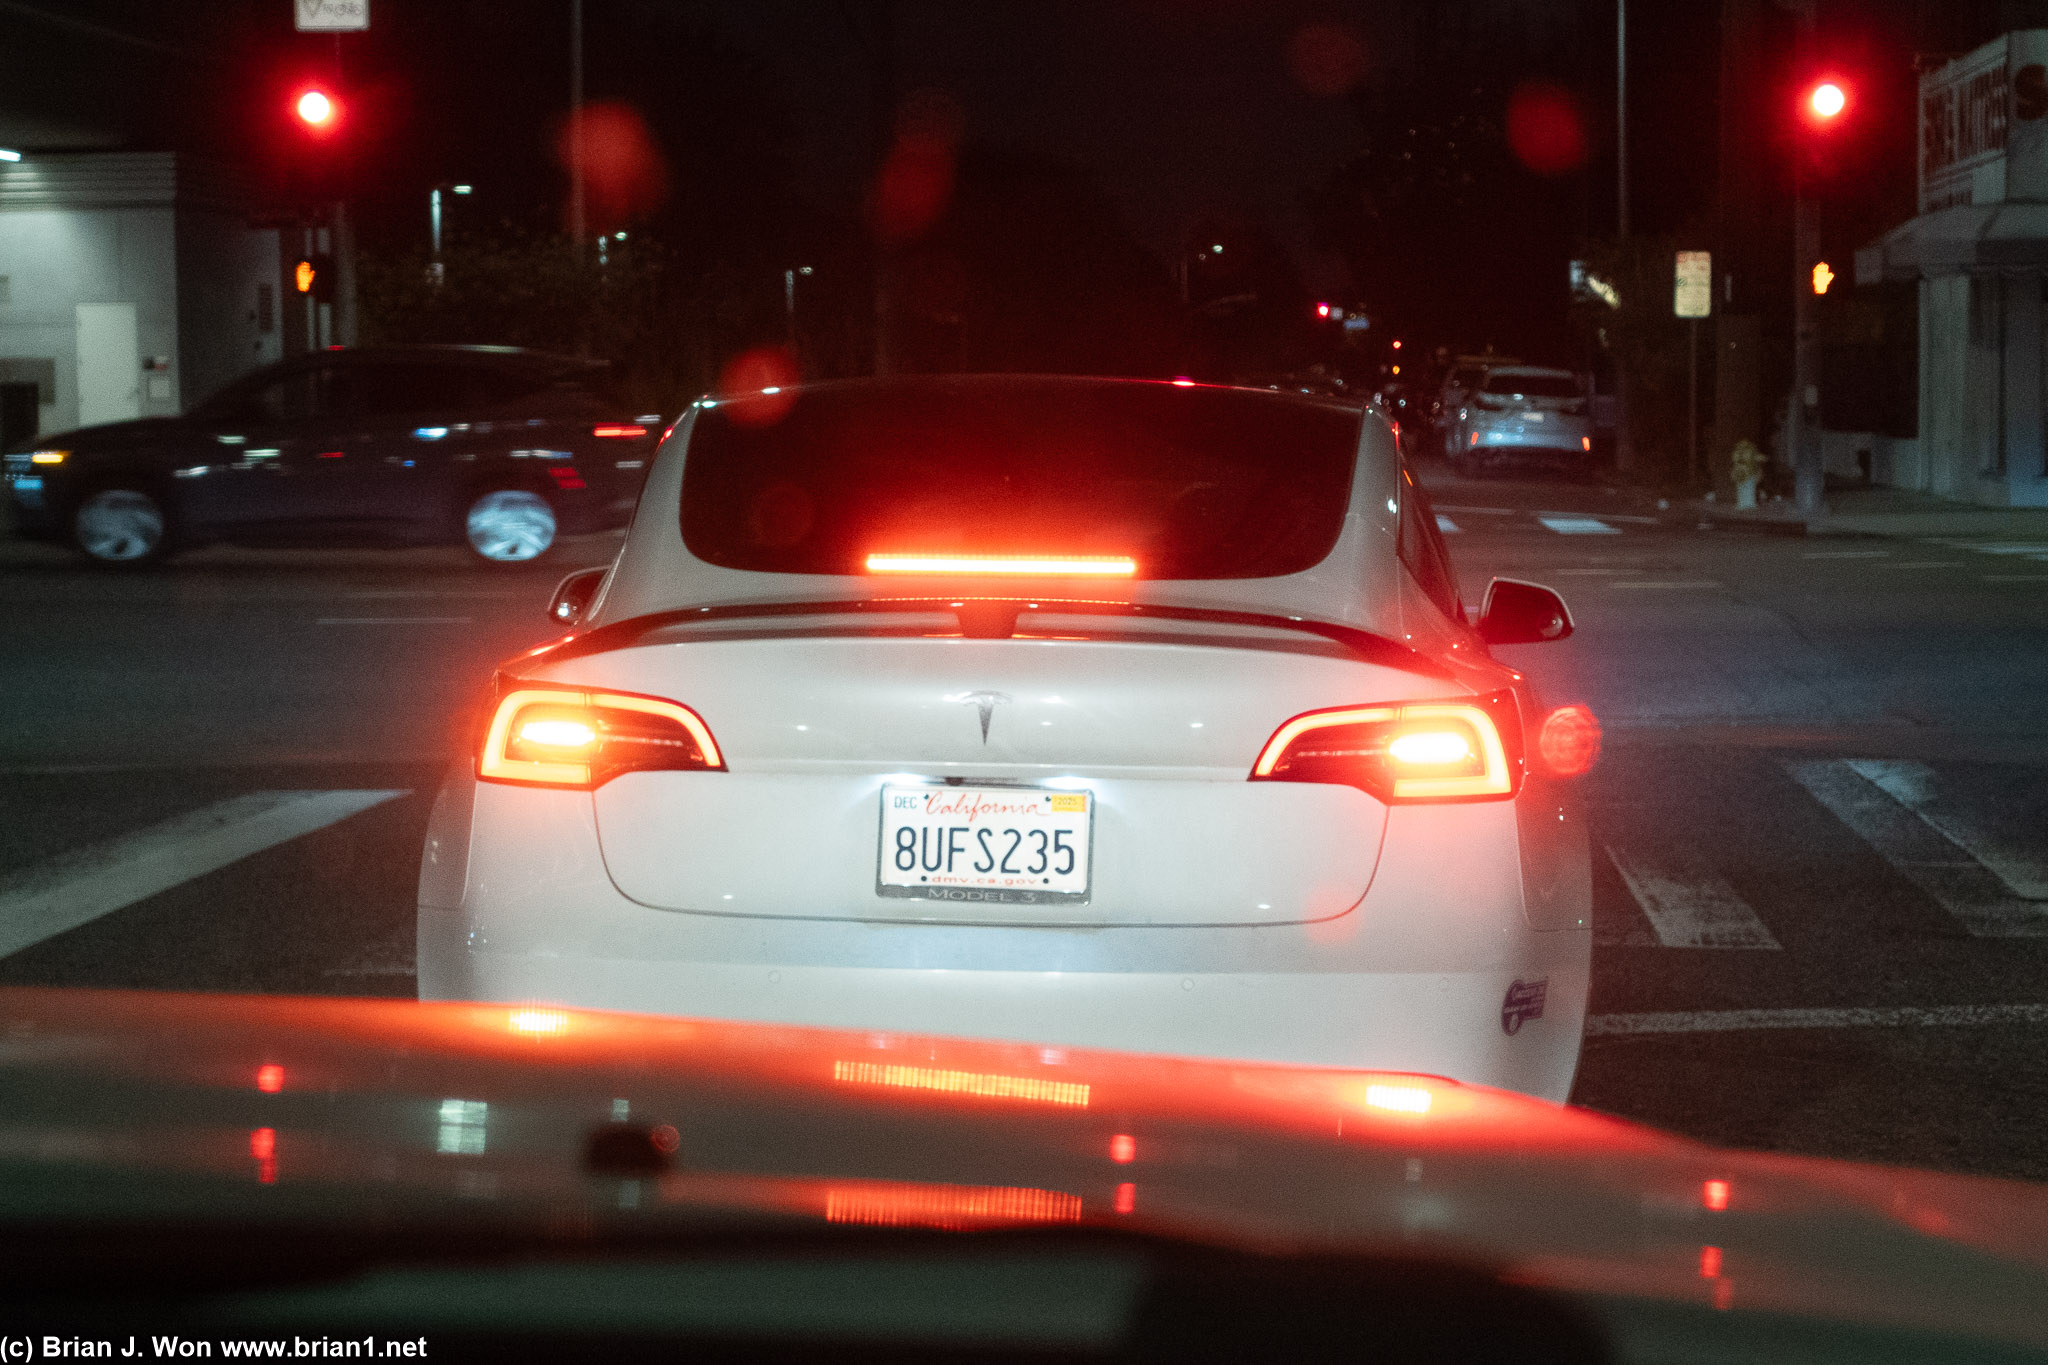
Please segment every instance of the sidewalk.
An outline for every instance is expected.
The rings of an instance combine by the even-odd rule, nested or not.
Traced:
[[[1879,487],[1829,491],[1822,514],[1809,518],[1801,517],[1790,499],[1767,502],[1754,511],[1737,511],[1730,503],[1699,500],[1673,501],[1664,515],[1673,521],[1709,522],[1717,526],[1749,528],[1812,536],[1963,537],[2016,537],[2048,541],[2048,508],[1997,508],[1958,502],[1923,493]]]

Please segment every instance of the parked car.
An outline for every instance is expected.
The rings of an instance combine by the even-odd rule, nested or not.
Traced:
[[[545,554],[561,535],[610,529],[627,521],[664,424],[660,414],[633,414],[609,393],[603,364],[514,348],[417,346],[350,349],[310,354],[258,370],[177,418],[153,418],[94,426],[43,438],[4,457],[15,522],[24,536],[69,542],[91,561],[140,566],[207,542],[269,543],[467,544],[486,561],[520,562]]]
[[[1533,461],[1579,469],[1591,464],[1592,432],[1585,386],[1580,377],[1569,370],[1514,365],[1490,370],[1462,409],[1462,444],[1454,447],[1450,456],[1453,468],[1463,473],[1510,461]]]

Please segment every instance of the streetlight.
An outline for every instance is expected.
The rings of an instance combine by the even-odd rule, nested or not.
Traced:
[[[0,162],[17,162],[21,160],[21,153],[17,150],[6,148],[0,148]]]
[[[807,277],[813,273],[813,267],[806,265],[785,270],[785,302],[788,345],[793,361],[797,351],[796,310],[796,281],[799,275]]]
[[[431,276],[434,284],[438,286],[442,282],[444,271],[441,255],[442,251],[443,191],[447,190],[456,195],[466,196],[472,193],[473,187],[466,183],[435,185],[430,191]]]

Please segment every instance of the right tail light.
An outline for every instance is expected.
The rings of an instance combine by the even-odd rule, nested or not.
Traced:
[[[1521,729],[1513,693],[1501,692],[1468,701],[1424,701],[1321,710],[1298,715],[1281,726],[1266,743],[1250,774],[1251,780],[1339,784],[1358,787],[1389,803],[1507,799],[1518,791],[1523,773]]]

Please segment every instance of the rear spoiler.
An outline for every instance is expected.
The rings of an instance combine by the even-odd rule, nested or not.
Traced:
[[[626,647],[656,631],[672,626],[712,621],[830,615],[951,613],[959,620],[963,636],[976,639],[1013,638],[1019,616],[1028,612],[1183,621],[1289,631],[1332,641],[1360,660],[1440,679],[1454,676],[1443,665],[1399,642],[1355,627],[1300,616],[1107,600],[950,596],[741,603],[669,610],[622,619],[573,636],[533,656],[555,662]]]

